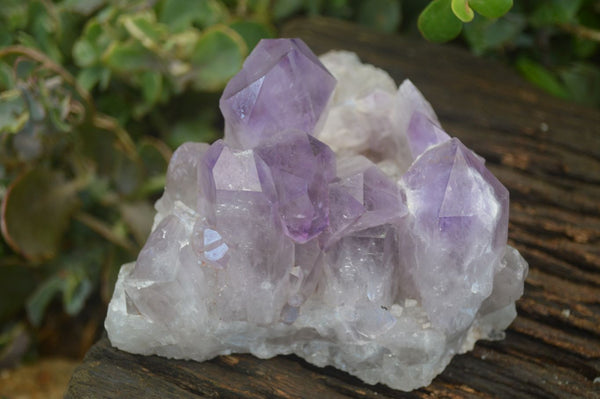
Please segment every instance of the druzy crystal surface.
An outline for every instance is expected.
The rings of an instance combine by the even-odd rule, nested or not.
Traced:
[[[509,194],[504,186],[486,169],[483,159],[444,131],[431,106],[409,80],[398,87],[384,71],[361,63],[353,53],[334,51],[317,58],[300,39],[278,39],[261,41],[225,89],[220,104],[226,123],[225,138],[212,144],[186,143],[175,152],[168,168],[165,192],[157,204],[153,231],[136,262],[122,266],[105,324],[112,344],[125,351],[202,361],[223,354],[248,352],[262,358],[293,353],[318,366],[332,365],[371,383],[381,383],[407,391],[428,384],[456,354],[470,350],[478,339],[497,339],[516,316],[514,302],[521,296],[528,263],[507,242]]]

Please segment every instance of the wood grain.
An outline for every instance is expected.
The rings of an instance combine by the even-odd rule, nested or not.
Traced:
[[[471,353],[455,357],[447,369],[428,387],[408,393],[392,390],[382,385],[370,386],[336,369],[315,367],[294,356],[280,356],[270,360],[260,360],[248,355],[226,356],[202,363],[132,355],[113,349],[105,337],[90,350],[84,362],[74,373],[66,398],[102,397],[195,398],[494,398],[600,398],[600,111],[553,98],[535,89],[501,65],[473,57],[465,51],[449,46],[439,46],[412,39],[378,34],[348,23],[325,19],[293,21],[284,28],[283,36],[302,37],[317,54],[334,48],[355,51],[363,60],[387,71],[399,82],[409,77],[431,102],[446,130],[487,159],[487,166],[511,191],[509,240],[531,264],[525,294],[518,304],[519,315],[507,332],[505,341],[479,342]]]

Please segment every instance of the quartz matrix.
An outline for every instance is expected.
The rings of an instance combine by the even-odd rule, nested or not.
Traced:
[[[432,108],[409,80],[397,87],[386,72],[360,62],[352,52],[329,52],[318,59],[300,39],[261,40],[225,89],[219,105],[225,118],[225,138],[212,144],[187,143],[178,148],[170,161],[164,195],[156,204],[157,213],[152,232],[136,262],[122,266],[105,324],[112,344],[125,351],[202,361],[223,354],[248,352],[261,358],[293,353],[318,366],[332,365],[371,383],[380,382],[404,391],[426,385],[447,366],[453,355],[470,350],[478,339],[499,339],[516,315],[514,302],[521,296],[528,265],[516,250],[507,245],[509,193],[486,168],[483,159],[444,131]]]

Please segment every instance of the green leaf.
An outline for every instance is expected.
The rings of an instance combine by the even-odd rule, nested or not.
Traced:
[[[106,0],[65,0],[61,5],[64,9],[78,13],[88,16],[100,8],[104,4]]]
[[[22,130],[29,118],[29,114],[26,103],[20,91],[15,89],[14,90],[10,90],[0,93],[0,133],[16,133]]]
[[[162,76],[159,72],[149,71],[144,73],[143,73],[141,77],[142,93],[145,101],[148,105],[152,105],[158,102],[161,97],[162,92],[163,88]]]
[[[84,273],[78,272],[68,272],[66,275],[62,289],[63,297],[63,306],[66,313],[73,316],[79,313],[83,307],[93,288],[91,281],[86,277]]]
[[[225,21],[227,17],[227,10],[219,1],[213,0],[200,0],[190,4],[189,0],[162,0],[158,6],[158,13],[159,21],[167,25],[172,32],[178,33],[187,29],[193,25],[203,28]]]
[[[478,13],[487,18],[499,18],[505,14],[512,8],[513,4],[513,0],[468,0],[470,7]]]
[[[539,3],[538,7],[531,13],[530,21],[534,27],[550,26],[575,22],[576,16],[582,4],[582,0],[548,0]]]
[[[29,22],[28,30],[33,36],[38,46],[45,54],[58,63],[62,62],[63,57],[57,44],[56,38],[56,34],[60,29],[60,20],[53,14],[48,11],[50,6],[41,1],[30,1]]]
[[[279,21],[290,17],[301,10],[303,5],[303,0],[275,0],[272,10],[273,17],[275,21]]]
[[[14,77],[12,67],[7,64],[7,63],[0,61],[0,92],[3,91],[13,89],[15,85]]]
[[[28,14],[30,3],[29,1],[15,0],[3,2],[2,13],[4,17],[4,22],[6,26],[9,31],[16,31],[20,30],[25,29],[29,21],[29,16]]]
[[[508,14],[505,18],[497,19],[487,19],[477,15],[472,22],[464,26],[464,36],[473,52],[477,55],[481,55],[492,50],[497,50],[513,44],[526,27],[526,18],[520,14]]]
[[[594,56],[598,50],[600,46],[600,42],[595,41],[581,38],[577,37],[573,37],[573,51],[577,58],[582,59],[590,58]]]
[[[191,60],[194,70],[195,75],[193,78],[194,87],[199,90],[220,90],[234,74],[239,71],[247,51],[246,45],[242,38],[232,29],[222,26],[217,26],[204,32],[196,44]]]
[[[154,55],[150,52],[139,42],[126,42],[124,43],[114,43],[105,53],[102,58],[106,65],[111,69],[117,72],[129,74],[145,70],[156,70],[160,67],[159,62]]]
[[[42,168],[30,170],[15,180],[9,187],[2,205],[2,218],[1,223],[2,233],[7,243],[16,251],[33,260],[38,260],[52,257],[57,253],[63,234],[67,228],[72,214],[78,205],[75,189],[72,184],[67,184],[61,173]]]
[[[540,64],[526,57],[521,57],[516,62],[516,66],[517,68],[525,78],[535,85],[556,96],[562,98],[566,98],[570,95],[562,83],[561,84],[557,77]]]
[[[181,120],[177,121],[170,135],[166,138],[167,142],[171,148],[176,148],[182,144],[189,141],[204,142],[210,143],[218,139],[223,133],[215,128],[215,121],[217,118],[217,112],[209,108],[206,108],[194,119]]]
[[[64,289],[65,283],[64,279],[56,275],[51,277],[41,284],[29,298],[26,305],[27,314],[30,321],[34,326],[40,326],[43,320],[46,309],[54,297]]]
[[[13,44],[14,37],[13,32],[9,31],[6,26],[0,23],[0,48],[2,48],[10,45]]]
[[[271,38],[275,36],[273,30],[266,25],[258,22],[246,20],[240,20],[230,24],[229,27],[236,31],[244,40],[248,49],[253,49],[260,40],[264,38]]]
[[[395,0],[366,0],[361,3],[358,14],[358,22],[373,29],[384,32],[393,32],[397,30],[400,24],[401,16],[401,12],[400,3]]]
[[[90,20],[86,26],[83,33],[73,46],[72,53],[75,64],[81,67],[85,67],[94,65],[100,61],[103,53],[113,41],[106,31],[106,27],[102,26],[95,20]]]
[[[92,90],[98,83],[102,78],[105,68],[98,66],[94,66],[87,68],[83,68],[79,73],[76,78],[78,85],[87,91]]]
[[[78,66],[82,67],[86,67],[94,65],[99,59],[99,55],[96,50],[95,46],[90,41],[84,40],[80,40],[75,43],[73,49],[72,54],[75,61]]]
[[[454,14],[451,8],[451,0],[433,0],[422,12],[418,19],[418,26],[421,33],[427,40],[435,42],[444,42],[452,39],[459,35],[462,29],[462,23]]]
[[[158,49],[159,45],[164,39],[168,33],[165,25],[157,23],[154,13],[145,12],[134,15],[124,15],[121,22],[131,36],[135,38],[145,47],[154,51]]]
[[[474,17],[474,13],[469,4],[469,0],[451,0],[451,7],[453,12],[461,21],[466,22],[470,22]]]
[[[15,61],[14,72],[17,80],[24,79],[22,80],[27,80],[34,71],[38,66],[38,65],[35,61],[23,58],[24,59],[18,59]]]
[[[0,325],[12,318],[18,312],[22,309],[27,298],[35,287],[35,281],[34,276],[30,269],[24,267],[19,265],[4,265],[0,264]]]

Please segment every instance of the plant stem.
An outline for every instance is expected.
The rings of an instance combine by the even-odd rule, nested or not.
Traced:
[[[135,144],[126,130],[120,126],[118,122],[113,118],[107,115],[97,113],[93,119],[93,125],[99,128],[110,131],[114,132],[121,143],[124,149],[132,159],[137,159],[138,156]]]
[[[600,31],[585,26],[572,24],[559,24],[558,26],[564,31],[572,34],[580,38],[595,41],[600,43]]]

